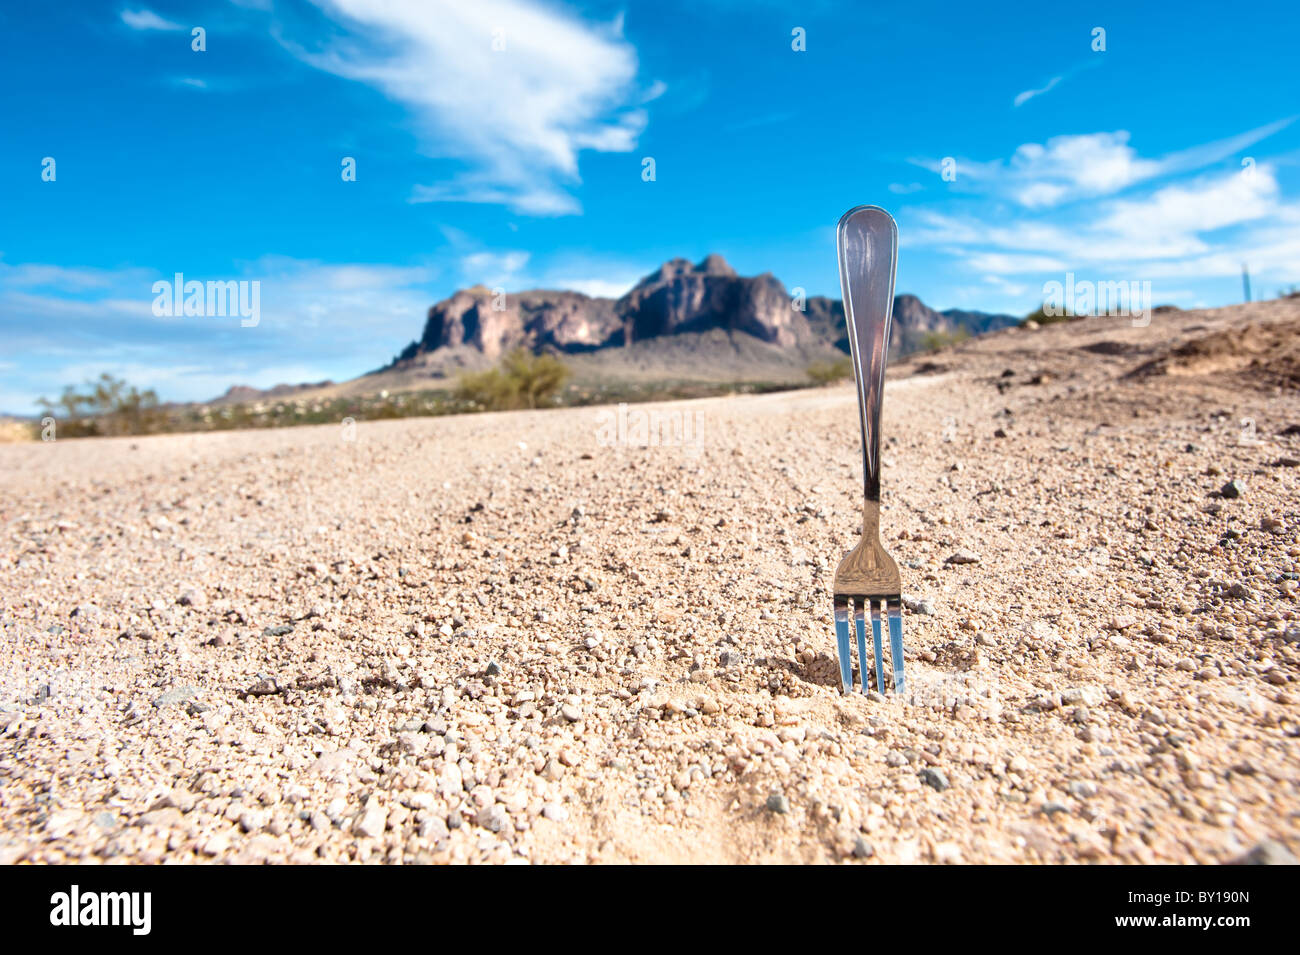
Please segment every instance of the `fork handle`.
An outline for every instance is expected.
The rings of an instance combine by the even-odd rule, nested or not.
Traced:
[[[890,214],[877,206],[865,205],[852,208],[840,219],[837,229],[837,245],[843,302],[856,381],[862,436],[865,499],[879,502],[881,410],[890,336],[898,243],[896,223]]]

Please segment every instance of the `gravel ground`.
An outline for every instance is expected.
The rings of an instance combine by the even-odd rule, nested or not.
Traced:
[[[1284,860],[1300,845],[1297,570],[1300,554],[1300,394],[1238,367],[1123,378],[1173,344],[1222,328],[1296,319],[1300,301],[1156,317],[1147,329],[1109,318],[998,334],[896,369],[885,400],[883,539],[903,570],[909,697],[839,695],[827,588],[860,518],[860,463],[852,387],[629,408],[626,436],[598,409],[417,419],[274,431],[0,446],[0,861],[49,862],[1228,862],[1250,854]],[[635,446],[650,409],[685,429],[671,446]]]

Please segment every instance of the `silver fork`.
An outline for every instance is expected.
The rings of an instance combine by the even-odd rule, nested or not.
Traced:
[[[905,693],[901,614],[901,584],[898,566],[879,541],[881,408],[891,324],[897,253],[897,226],[887,211],[875,206],[858,206],[846,212],[837,225],[837,244],[843,302],[855,374],[862,435],[864,486],[863,529],[859,544],[839,563],[834,580],[834,616],[842,687],[845,694],[853,691],[849,620],[854,619],[862,693],[867,693],[868,661],[865,624],[866,607],[870,607],[877,691],[885,692],[881,608],[888,618],[893,689],[896,694]]]

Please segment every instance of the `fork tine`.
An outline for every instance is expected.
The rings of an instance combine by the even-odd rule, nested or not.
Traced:
[[[884,693],[884,666],[882,636],[881,614],[882,604],[878,601],[872,601],[872,621],[877,693]]]
[[[862,691],[864,695],[868,692],[868,673],[869,665],[868,661],[865,624],[865,616],[864,601],[854,600],[855,627],[857,642],[859,669]],[[870,603],[869,599],[865,603]]]
[[[905,692],[901,612],[901,597],[893,596],[887,599],[893,673],[894,692],[900,695]]]
[[[834,595],[834,616],[840,672],[843,692],[848,695],[852,690],[852,683],[849,630],[849,612],[847,598],[839,595]]]

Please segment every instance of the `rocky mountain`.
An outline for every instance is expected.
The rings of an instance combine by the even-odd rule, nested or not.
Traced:
[[[709,255],[696,265],[682,258],[667,262],[619,299],[595,298],[571,291],[537,290],[499,295],[481,285],[462,290],[430,308],[422,335],[405,348],[388,368],[408,368],[432,364],[474,364],[474,357],[493,359],[515,347],[574,354],[717,330],[784,348],[829,345],[847,353],[848,343],[842,302],[824,297],[808,298],[800,311],[782,283],[768,272],[754,277],[741,277],[720,255]],[[892,352],[896,355],[918,350],[926,333],[949,334],[963,330],[975,335],[1016,323],[1018,318],[957,310],[935,311],[910,294],[895,298]]]
[[[317,382],[294,384],[279,384],[267,389],[259,389],[244,385],[233,385],[226,392],[206,403],[216,405],[238,404],[252,401],[292,397],[299,393],[316,391],[331,386],[333,382],[327,379]]]
[[[964,332],[973,336],[1017,324],[1021,320],[1014,316],[956,309],[938,311],[926,306],[916,295],[903,294],[895,296],[890,351],[893,357],[918,351],[923,347],[927,334],[956,335]],[[809,324],[817,336],[846,353],[850,350],[842,301],[819,296],[808,299],[806,309]]]

